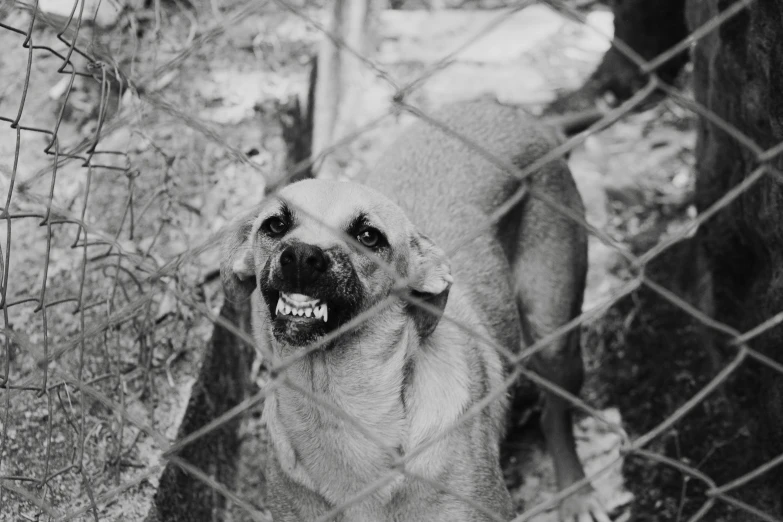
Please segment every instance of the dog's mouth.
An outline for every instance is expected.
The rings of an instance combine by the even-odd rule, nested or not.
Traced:
[[[302,273],[287,274],[271,261],[266,264],[259,279],[259,288],[271,320],[271,332],[278,343],[292,347],[302,347],[312,344],[328,334],[335,332],[363,308],[363,289],[348,259],[338,258],[331,261],[332,265],[329,270],[303,281]],[[333,253],[334,257],[340,253]]]
[[[275,318],[288,318],[294,320],[299,320],[328,323],[329,317],[329,307],[328,303],[320,299],[297,293],[286,293],[280,292],[277,302],[275,313]]]
[[[262,292],[272,319],[272,332],[277,340],[291,346],[305,346],[336,330],[349,319],[354,308],[337,296],[327,299],[299,293],[269,288]]]

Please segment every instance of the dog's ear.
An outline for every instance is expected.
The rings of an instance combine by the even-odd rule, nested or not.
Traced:
[[[439,312],[435,315],[432,310],[426,310],[411,303],[408,309],[415,322],[419,335],[423,339],[430,335],[437,325],[448,300],[449,290],[453,281],[449,262],[443,251],[426,236],[420,233],[413,236],[410,243],[411,248],[409,270],[409,287],[415,297],[429,304],[431,309],[434,308]]]
[[[230,227],[222,243],[222,249],[224,253],[220,268],[221,279],[227,299],[234,302],[239,302],[247,299],[256,287],[256,278],[252,245],[250,234],[252,230],[255,213],[249,213],[236,220]]]

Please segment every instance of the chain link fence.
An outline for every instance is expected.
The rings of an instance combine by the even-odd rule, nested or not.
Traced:
[[[284,376],[291,359],[272,367],[262,361],[260,370],[267,387],[178,439],[165,417],[173,402],[184,400],[174,383],[181,381],[176,365],[194,344],[204,343],[213,323],[225,327],[269,362],[274,359],[244,331],[217,313],[217,290],[207,288],[215,278],[216,245],[223,229],[221,221],[204,231],[198,205],[200,179],[216,165],[198,164],[166,145],[193,139],[196,147],[213,147],[257,176],[271,170],[254,149],[244,149],[165,96],[170,74],[201,53],[204,45],[236,29],[246,17],[285,10],[312,22],[306,7],[278,0],[240,4],[216,16],[205,30],[193,16],[189,30],[160,38],[168,47],[158,65],[140,71],[114,60],[117,45],[137,49],[138,19],[124,12],[122,38],[115,33],[108,44],[88,35],[85,4],[73,3],[69,14],[52,19],[34,2],[5,3],[0,11],[0,31],[6,56],[2,74],[10,81],[0,88],[0,120],[3,124],[0,167],[6,198],[1,210],[5,226],[0,245],[4,347],[0,347],[0,517],[4,520],[101,520],[124,492],[147,484],[169,463],[210,488],[253,520],[271,520],[265,511],[237,494],[233,484],[219,482],[210,470],[201,469],[180,456],[181,451],[256,407],[276,387],[291,387],[383,447],[377,437],[326,399],[296,386]],[[618,40],[611,43],[650,79],[643,89],[515,175],[525,178],[549,162],[563,157],[638,108],[656,91],[732,136],[755,157],[757,166],[721,199],[639,256],[605,232],[551,200],[552,210],[572,218],[625,259],[631,275],[609,298],[515,355],[503,346],[495,346],[515,367],[504,384],[473,405],[452,429],[476,416],[519,378],[526,378],[568,400],[575,407],[623,436],[622,452],[674,470],[703,486],[703,502],[689,520],[708,519],[715,505],[726,502],[751,517],[773,521],[779,518],[737,498],[735,492],[783,463],[783,454],[727,483],[718,483],[694,465],[647,449],[708,398],[750,359],[783,375],[783,364],[751,348],[751,341],[783,322],[783,311],[744,333],[717,321],[649,276],[646,267],[766,177],[783,178],[772,162],[783,153],[783,143],[765,150],[731,124],[655,76],[658,68],[750,7],[754,0],[738,0],[675,47],[648,61]],[[608,308],[642,288],[653,292],[707,328],[725,335],[734,356],[701,389],[645,433],[632,438],[592,406],[527,369],[525,362],[552,341],[601,316]],[[502,169],[518,171],[409,102],[416,89],[449,65],[449,55],[406,84],[398,84],[367,56],[359,59],[395,91],[393,112],[358,129],[320,153],[322,157],[349,144],[394,114],[406,113],[435,126]],[[389,447],[395,466],[347,503],[336,507],[318,521],[334,520],[349,504],[360,502],[403,472],[412,480],[429,480],[407,472],[404,464],[446,436],[445,432],[402,457]],[[616,464],[617,460],[541,505],[531,506],[512,520],[525,521],[555,506],[570,493]],[[163,141],[145,135],[145,124],[166,119],[191,129],[183,137],[173,130]],[[583,12],[563,0],[543,0],[539,3],[586,24]],[[372,316],[371,309],[305,350],[301,357]],[[312,158],[290,170],[284,179],[267,180],[268,195],[321,158]],[[53,118],[29,105],[33,95],[49,96],[58,107]],[[508,209],[506,205],[465,237],[465,243],[500,220]],[[156,462],[138,453],[137,446],[155,446],[165,459]],[[154,19],[145,21],[159,34],[166,21],[157,8]],[[184,184],[173,174],[179,169],[191,170],[193,179]],[[515,199],[540,196],[525,185]],[[149,415],[135,405],[141,400],[154,405]],[[317,40],[322,26],[314,23],[308,38]],[[406,295],[411,304],[433,312],[427,304]],[[481,506],[473,506],[494,520],[503,520]],[[465,327],[465,335],[493,344]],[[188,18],[186,5],[176,15]],[[120,520],[135,516],[126,510]],[[329,37],[340,45],[340,34]]]

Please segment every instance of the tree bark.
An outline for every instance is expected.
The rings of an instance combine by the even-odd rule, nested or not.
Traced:
[[[749,8],[697,43],[693,51],[695,100],[734,126],[765,150],[783,142],[783,3],[778,0],[758,0]],[[699,230],[698,236],[713,277],[716,318],[744,332],[783,311],[783,178],[767,174],[734,202],[719,212]],[[752,173],[759,164],[753,152],[704,117],[700,119],[697,148],[697,207],[703,212]],[[764,460],[783,453],[783,374],[758,365],[758,379],[752,378],[738,384],[751,398],[745,407],[757,409],[750,416],[759,419],[759,429],[755,432]],[[688,0],[687,13],[691,31],[733,3],[728,0]],[[751,340],[749,346],[783,363],[783,330],[778,326]],[[779,154],[769,164],[783,171],[783,157]]]
[[[306,104],[303,106],[298,96],[294,95],[278,106],[278,119],[280,123],[282,137],[286,146],[285,165],[285,177],[279,182],[268,188],[272,192],[283,185],[314,177],[312,165],[306,163],[312,159],[315,94],[318,75],[318,61],[315,57],[311,63],[311,69]]]
[[[368,56],[373,46],[372,36],[375,32],[373,26],[377,19],[377,12],[383,3],[379,0],[335,0],[330,4],[329,19],[326,29],[333,38],[324,37],[318,53],[318,78],[315,89],[314,118],[312,153],[315,158],[329,147],[355,130],[357,117],[356,107],[370,80],[370,72],[359,56]],[[338,176],[339,168],[334,154],[329,154],[321,161],[314,163],[313,170],[320,177],[333,178]]]

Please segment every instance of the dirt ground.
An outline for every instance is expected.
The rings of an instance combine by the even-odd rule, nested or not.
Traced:
[[[8,307],[9,351],[0,358],[10,369],[10,383],[39,386],[43,351],[70,347],[50,364],[49,377],[56,383],[80,372],[110,403],[80,397],[71,381],[40,397],[33,390],[6,390],[0,400],[3,439],[0,475],[39,479],[57,469],[67,470],[40,488],[28,488],[62,514],[83,513],[74,520],[90,520],[89,501],[127,483],[136,495],[99,507],[100,520],[141,520],[157,483],[161,443],[116,414],[118,405],[173,440],[212,325],[180,296],[216,314],[221,298],[215,275],[219,254],[213,235],[232,217],[261,197],[267,184],[280,176],[285,150],[276,116],[279,102],[306,91],[309,62],[320,34],[305,18],[318,19],[318,10],[309,7],[302,17],[270,2],[247,12],[249,1],[205,1],[143,3],[106,29],[84,28],[82,42],[126,78],[122,95],[114,83],[104,121],[124,123],[101,132],[100,168],[86,169],[77,160],[58,167],[52,199],[63,216],[83,216],[91,235],[115,245],[90,246],[82,284],[83,248],[72,248],[78,226],[69,224],[50,229],[33,218],[13,219],[12,233],[0,232],[3,254],[10,251],[8,302],[38,296],[45,279],[48,303],[82,294],[85,328],[74,301],[48,308],[44,341],[43,316],[33,302]],[[694,116],[673,103],[665,101],[652,109],[627,116],[574,151],[569,161],[586,203],[589,222],[635,253],[645,251],[692,216]],[[583,329],[588,378],[582,397],[636,437],[667,417],[710,377],[715,368],[702,331],[683,315],[642,291],[616,303]],[[428,110],[447,101],[489,94],[537,113],[560,91],[578,87],[599,60],[608,40],[540,6],[515,14],[425,83],[408,101]],[[23,125],[51,130],[59,120],[59,147],[65,151],[94,136],[99,124],[100,84],[91,78],[76,78],[60,118],[70,76],[56,73],[60,60],[36,50],[30,80],[24,90],[27,55],[22,36],[0,27],[0,71],[9,80],[0,85],[0,116],[13,119],[25,94]],[[393,11],[384,13],[382,45],[374,59],[404,84],[498,16],[493,10],[457,12]],[[705,492],[673,469],[639,457],[629,457],[597,486],[619,520],[685,520],[703,504]],[[719,393],[647,448],[701,467],[721,482],[735,477],[747,445],[747,420]],[[51,157],[41,153],[51,138],[40,132],[22,131],[10,209],[17,213],[42,211],[52,186]],[[518,440],[505,469],[520,510],[553,495],[552,470],[535,427]],[[262,514],[264,436],[258,407],[244,416],[236,493]],[[586,310],[601,306],[632,273],[613,249],[592,238]],[[619,456],[619,438],[588,417],[578,424],[580,453],[592,469]],[[351,144],[349,177],[369,163],[409,120],[392,118]],[[14,174],[16,132],[0,120],[0,181],[8,194]],[[0,498],[0,520],[36,520],[37,507],[5,489]],[[687,253],[676,250],[656,265],[656,274],[670,284]],[[52,29],[39,21],[34,30],[35,43],[67,52]],[[385,109],[384,86],[368,94],[366,118]],[[85,434],[84,473],[71,470],[80,428]],[[26,29],[29,11],[11,10],[1,23]],[[611,31],[611,14],[599,7],[590,14],[592,24]],[[709,520],[745,520],[723,505]],[[251,520],[234,504],[225,515],[225,520]],[[773,501],[763,486],[747,494],[764,503]],[[94,332],[83,348],[71,341],[83,332]],[[554,520],[551,510],[535,520]]]
[[[23,47],[24,36],[0,27],[1,65],[4,81],[0,91],[0,115],[14,120],[24,98],[18,154],[15,132],[4,120],[0,126],[0,175],[14,215],[42,213],[51,188],[57,215],[70,220],[84,219],[89,233],[86,268],[82,277],[83,247],[72,248],[80,227],[69,223],[44,227],[37,218],[14,218],[1,235],[3,254],[9,254],[7,337],[10,349],[0,355],[0,367],[10,366],[9,382],[17,388],[3,393],[0,409],[2,428],[1,475],[24,478],[36,497],[63,515],[75,515],[88,509],[90,501],[129,483],[131,494],[101,506],[99,514],[103,520],[142,520],[146,515],[160,470],[161,445],[175,438],[212,324],[177,294],[212,312],[219,311],[220,293],[214,279],[218,253],[213,236],[239,208],[262,196],[266,180],[279,168],[283,147],[271,114],[281,81],[267,70],[259,71],[252,51],[233,56],[235,32],[206,48],[194,48],[190,12],[173,8],[163,13],[165,33],[155,34],[144,12],[131,16],[108,32],[82,27],[80,45],[104,58],[104,67],[118,67],[146,98],[112,83],[103,119],[100,115],[101,85],[91,77],[76,77],[69,92],[70,75],[56,72],[62,62],[44,49],[34,50],[29,80],[25,79],[29,54]],[[54,130],[57,125],[59,151],[87,150],[100,127],[101,139],[89,170],[78,160],[58,164],[54,183],[50,156],[43,153],[52,136],[34,129]],[[4,488],[0,500],[0,520],[33,520],[39,509]],[[258,88],[250,105],[234,108],[235,119],[210,109],[228,93],[228,84],[241,92]],[[56,31],[40,20],[34,27],[34,44],[66,54],[69,47],[56,39]],[[48,365],[49,393],[39,397],[33,387],[40,387],[44,373],[37,364],[46,352],[64,352]],[[26,30],[32,18],[26,9],[3,11],[5,25]],[[116,413],[122,409],[166,438],[158,442]],[[71,299],[41,312],[27,299],[39,296],[45,280],[47,303]],[[191,50],[194,67],[155,69]],[[88,399],[75,392],[78,373],[101,397]],[[87,69],[86,61],[75,53],[72,58],[80,72]],[[28,481],[50,477],[44,489]],[[82,349],[77,339],[83,331],[88,337]],[[235,161],[236,151],[243,151],[246,161]],[[217,119],[220,131],[206,131]],[[284,81],[295,81],[292,69]],[[83,461],[83,471],[71,465]],[[167,112],[160,107],[183,108]],[[81,448],[78,434],[85,433]]]

